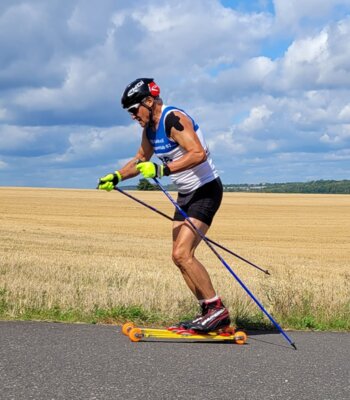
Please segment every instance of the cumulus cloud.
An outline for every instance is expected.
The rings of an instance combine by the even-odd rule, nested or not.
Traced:
[[[275,27],[284,35],[289,35],[294,34],[303,35],[306,31],[310,31],[322,24],[326,24],[332,17],[336,18],[342,15],[345,15],[348,10],[349,6],[345,0],[306,0],[295,0],[291,1],[279,0],[273,0],[275,13]]]
[[[317,34],[294,41],[287,51],[284,57],[280,62],[280,76],[281,82],[277,82],[287,89],[315,89],[350,88],[350,63],[349,58],[345,55],[349,54],[349,43],[348,39],[350,32],[350,18],[347,18],[325,28]]]
[[[348,104],[346,104],[340,111],[338,115],[340,121],[345,122],[350,122],[350,103]]]
[[[5,125],[0,125],[0,154],[7,156],[31,156],[35,157],[50,154],[58,153],[64,149],[67,143],[66,132],[68,128],[54,127],[49,128],[45,127],[40,127]]]
[[[116,163],[118,159],[135,156],[130,149],[134,148],[134,154],[139,146],[141,136],[139,131],[136,126],[131,125],[127,127],[93,128],[77,129],[68,135],[68,145],[64,152],[55,157],[55,161],[66,166],[80,166],[85,167],[88,165],[96,165],[100,163],[107,165]]]
[[[4,169],[8,167],[8,164],[5,162],[1,160],[0,161],[0,169]]]
[[[4,29],[24,21],[25,30],[16,41],[27,44],[24,54],[15,53],[6,60],[13,59],[2,79],[8,83],[9,73],[14,83],[19,75],[28,77],[22,90],[14,93],[10,103],[23,123],[57,123],[61,120],[66,123],[69,115],[72,123],[75,115],[81,124],[83,110],[89,122],[92,114],[98,120],[111,121],[121,116],[121,112],[115,110],[116,101],[125,83],[136,76],[147,74],[156,75],[159,80],[167,79],[169,88],[176,91],[181,74],[189,74],[189,66],[195,75],[200,70],[212,69],[223,63],[231,63],[252,54],[258,43],[267,36],[271,25],[271,17],[263,14],[244,15],[233,10],[225,9],[216,2],[196,0],[164,5],[150,1],[133,8],[131,2],[122,9],[107,1],[95,21],[96,10],[86,6],[86,2],[70,2],[70,7],[63,7],[56,13],[57,3],[51,10],[47,4],[40,2],[41,7],[35,7],[29,3],[21,3],[9,8],[2,17]],[[32,56],[35,43],[42,43]],[[215,30],[206,28],[215,25]],[[234,36],[234,40],[227,39]]]
[[[28,171],[27,184],[31,182],[52,185],[91,186],[91,175],[103,173],[103,168],[113,168],[134,155],[140,141],[140,130],[120,107],[120,94],[127,83],[139,76],[153,76],[160,85],[165,102],[183,107],[197,119],[205,133],[216,163],[226,182],[260,179],[269,180],[314,177],[319,166],[319,178],[325,177],[323,166],[327,164],[328,177],[334,172],[334,178],[344,178],[349,169],[346,149],[350,147],[349,129],[350,121],[350,43],[350,6],[346,0],[324,0],[256,2],[249,6],[244,1],[233,7],[230,2],[214,0],[182,0],[175,2],[101,0],[99,7],[84,0],[60,1],[37,1],[16,0],[0,2],[0,47],[0,183],[14,182],[17,167],[21,162]],[[45,182],[45,174],[39,173],[43,165],[53,170],[58,178],[53,182]],[[271,45],[278,50],[274,56],[263,51]],[[68,171],[71,180],[68,184],[64,171]],[[279,164],[285,174],[277,173]],[[13,170],[12,178],[7,172]]]

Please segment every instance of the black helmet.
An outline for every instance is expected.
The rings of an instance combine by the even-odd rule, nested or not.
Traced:
[[[156,83],[154,82],[153,78],[138,78],[128,85],[124,91],[121,100],[122,107],[128,109],[134,105],[142,102],[146,97],[151,96],[157,98],[160,93],[160,89]]]

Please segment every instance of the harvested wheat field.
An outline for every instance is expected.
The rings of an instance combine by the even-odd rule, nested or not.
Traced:
[[[120,194],[91,190],[37,189],[28,188],[0,188],[0,318],[5,319],[39,319],[106,322],[119,322],[132,317],[146,323],[169,323],[196,312],[196,303],[171,260],[171,222]],[[220,250],[220,253],[266,308],[286,328],[349,329],[350,269],[350,195],[307,195],[236,193],[224,193],[223,203],[207,236],[271,272],[270,277]],[[265,319],[256,306],[203,242],[198,248],[197,255],[209,269],[215,287],[238,322],[243,325],[262,324]],[[173,214],[173,207],[162,192],[136,192],[132,194],[169,215]]]

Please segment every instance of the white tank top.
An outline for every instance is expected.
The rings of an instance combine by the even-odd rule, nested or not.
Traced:
[[[206,161],[194,167],[184,171],[174,173],[170,175],[171,180],[177,187],[179,193],[186,194],[193,191],[207,183],[215,179],[219,176],[211,158],[209,150],[202,133],[199,127],[191,117],[184,111],[175,107],[162,105],[162,112],[158,127],[155,132],[148,128],[146,130],[146,135],[150,143],[153,147],[156,155],[164,164],[174,161],[182,157],[182,156],[188,152],[176,142],[167,136],[165,129],[165,117],[172,111],[177,111],[187,116],[192,122],[194,131],[195,131],[206,153],[207,157]]]

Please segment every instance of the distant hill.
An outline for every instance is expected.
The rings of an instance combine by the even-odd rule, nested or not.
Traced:
[[[317,181],[303,182],[275,183],[244,184],[224,184],[224,191],[229,192],[252,192],[275,193],[312,193],[335,194],[350,194],[350,180],[343,180],[339,181],[333,180],[315,180]]]
[[[277,183],[240,184],[224,184],[223,187],[225,192],[233,192],[278,193],[305,193],[340,194],[350,194],[350,180],[315,180],[317,181],[301,182]],[[151,184],[150,182],[144,179],[141,179],[138,185],[121,186],[121,189],[126,190],[159,190],[156,185]],[[166,185],[165,188],[170,191],[176,191],[176,187],[173,185]]]

